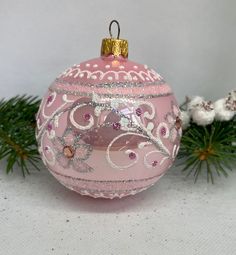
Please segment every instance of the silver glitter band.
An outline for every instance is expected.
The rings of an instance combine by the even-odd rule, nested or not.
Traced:
[[[159,174],[151,177],[140,179],[123,180],[92,180],[80,178],[72,177],[59,173],[53,170],[48,167],[48,170],[53,174],[69,179],[79,181],[87,182],[102,183],[122,183],[139,182],[148,181],[162,176],[164,174]]]
[[[163,97],[173,95],[172,91],[168,93],[158,94],[145,94],[147,95],[141,94],[136,94],[138,95],[130,94],[132,95],[128,94],[100,94],[99,92],[99,96],[106,98],[111,98],[109,99],[118,98],[129,98],[150,99],[159,97]],[[49,91],[58,93],[59,94],[63,94],[79,96],[84,97],[92,97],[93,93],[89,93],[77,91],[69,91],[64,89],[52,88],[50,86]]]
[[[64,81],[63,79],[59,79],[57,78],[51,86],[52,87],[56,83],[61,84],[66,86],[70,86],[74,85],[77,86],[81,86],[95,88],[111,88],[115,87],[128,88],[148,86],[159,86],[167,83],[163,80],[152,82],[116,82],[102,83],[94,84],[90,83],[72,82]]]
[[[82,188],[78,189],[79,188],[75,187],[72,186],[73,190],[79,192],[83,193],[86,192],[90,192],[92,196],[93,193],[108,193],[108,196],[110,192],[115,193],[128,193],[134,191],[140,191],[145,190],[154,185],[155,184],[149,184],[151,185],[135,188],[131,189],[127,189],[121,190],[123,189],[117,190],[111,190],[113,191],[109,190],[95,189],[89,189],[85,188],[87,189]]]

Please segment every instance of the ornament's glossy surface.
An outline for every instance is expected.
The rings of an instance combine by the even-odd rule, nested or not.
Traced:
[[[37,117],[37,137],[40,153],[45,164],[53,175],[65,186],[83,195],[108,198],[121,197],[137,193],[148,188],[156,182],[172,164],[178,151],[181,134],[180,112],[170,87],[158,73],[144,65],[138,64],[121,57],[112,56],[102,57],[84,62],[73,66],[60,75],[50,87],[41,104]]]

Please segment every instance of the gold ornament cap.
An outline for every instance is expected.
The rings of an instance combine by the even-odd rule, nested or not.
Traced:
[[[118,21],[117,20],[113,20],[110,22],[109,29],[110,38],[105,38],[102,40],[101,51],[101,56],[105,56],[114,55],[115,57],[122,56],[125,58],[129,57],[128,56],[128,41],[123,39],[119,39],[120,33],[120,26]],[[117,25],[118,31],[117,38],[113,38],[112,34],[111,29],[113,23],[116,23]]]

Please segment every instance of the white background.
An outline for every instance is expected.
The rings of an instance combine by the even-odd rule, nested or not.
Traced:
[[[85,60],[99,56],[101,39],[108,36],[108,26],[110,21],[115,18],[121,23],[121,38],[129,39],[130,47],[130,59],[146,64],[155,69],[170,83],[176,94],[179,102],[183,100],[185,95],[202,95],[209,99],[216,99],[228,93],[232,89],[236,87],[236,74],[235,70],[236,56],[236,1],[232,0],[141,0],[127,0],[123,1],[105,0],[88,1],[78,0],[0,0],[0,96],[8,97],[16,94],[28,93],[42,96],[47,88],[57,75],[67,67]]]

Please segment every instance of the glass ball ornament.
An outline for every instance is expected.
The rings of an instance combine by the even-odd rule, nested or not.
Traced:
[[[49,88],[41,103],[37,116],[37,128],[36,135],[42,160],[52,175],[64,186],[81,194],[97,198],[120,198],[138,193],[152,186],[167,170],[173,163],[178,152],[182,129],[181,128],[180,112],[176,100],[170,87],[160,75],[145,65],[128,60],[128,41],[119,38],[120,29],[118,21],[111,21],[109,28],[111,37],[102,40],[101,57],[86,61],[71,67],[58,76]],[[112,38],[111,27],[114,22],[118,25],[118,38]]]

